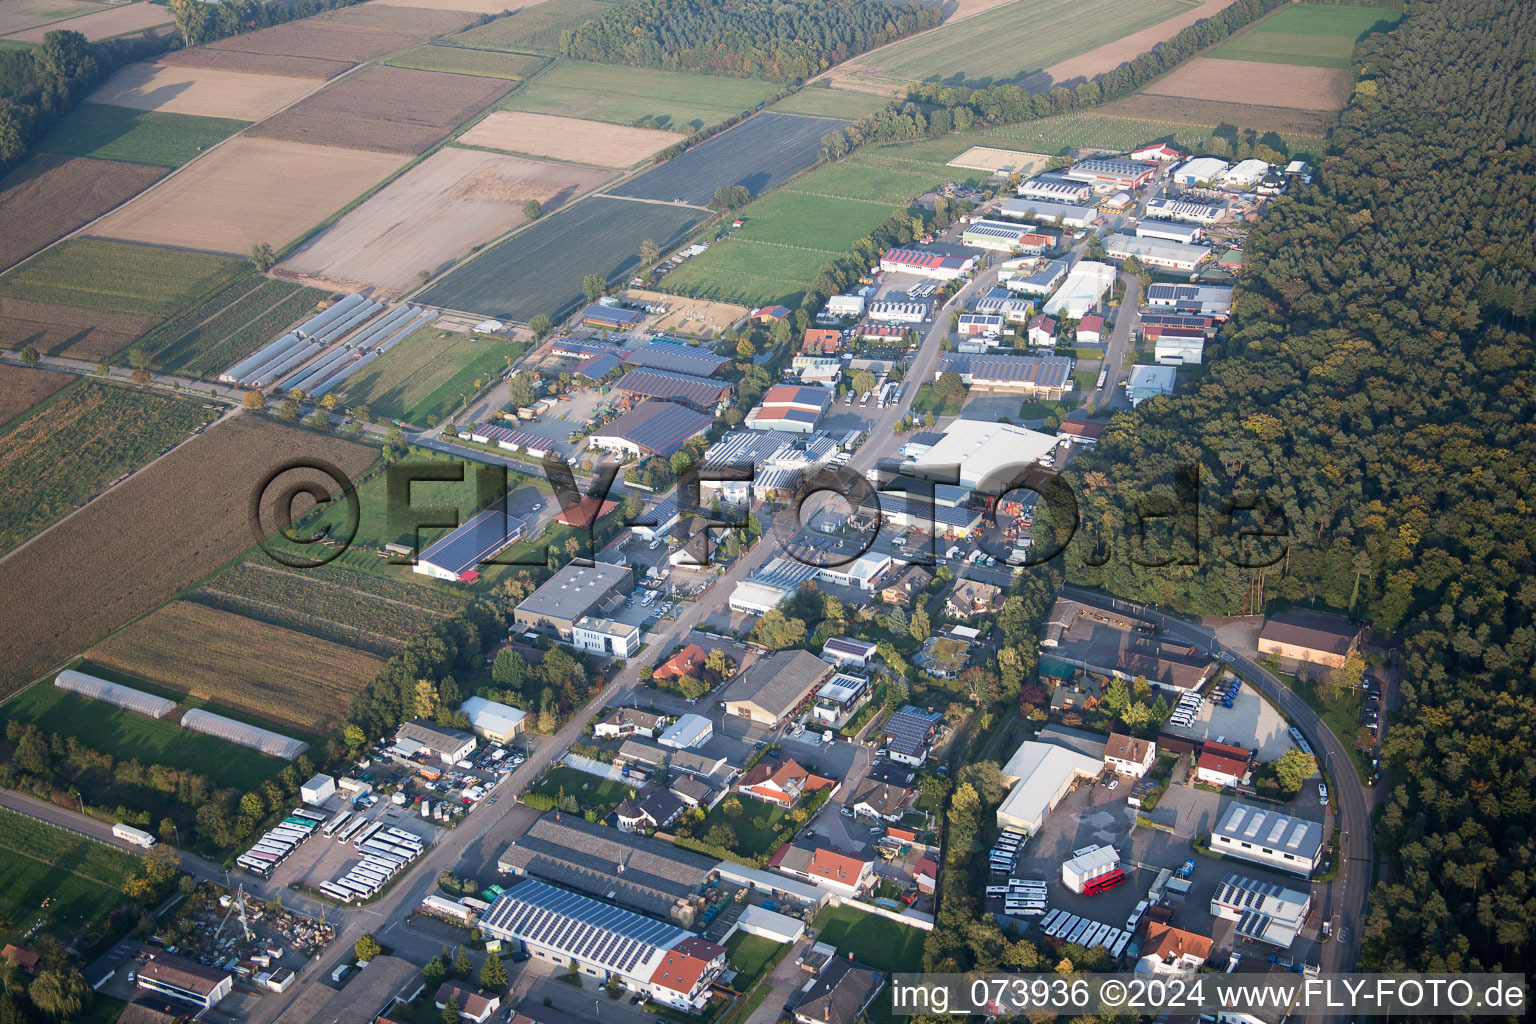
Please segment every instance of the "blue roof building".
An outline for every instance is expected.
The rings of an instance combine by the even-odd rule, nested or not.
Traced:
[[[687,441],[706,432],[714,421],[713,416],[699,412],[679,403],[653,400],[641,403],[629,412],[596,429],[589,439],[589,446],[598,449],[624,452],[638,456],[658,455],[666,457],[680,450]]]
[[[418,558],[414,570],[425,575],[456,582],[473,582],[478,579],[480,566],[522,537],[527,524],[497,508],[490,508],[479,513],[448,535],[428,547]]]

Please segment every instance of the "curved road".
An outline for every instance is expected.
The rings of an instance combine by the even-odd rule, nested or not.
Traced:
[[[1325,919],[1331,922],[1334,940],[1320,944],[1322,973],[1353,973],[1360,954],[1360,936],[1374,861],[1370,803],[1348,750],[1307,703],[1267,669],[1240,652],[1225,647],[1210,628],[1165,613],[1156,609],[1070,585],[1062,589],[1067,596],[1109,605],[1121,611],[1156,620],[1166,636],[1195,645],[1233,666],[1263,691],[1308,738],[1329,781],[1331,798],[1325,823],[1325,837],[1337,823],[1341,835],[1334,855],[1338,869],[1335,880],[1317,885]]]

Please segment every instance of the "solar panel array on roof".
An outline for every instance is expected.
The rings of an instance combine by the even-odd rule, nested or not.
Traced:
[[[487,560],[520,538],[526,527],[525,523],[499,509],[491,508],[480,512],[451,533],[434,543],[421,554],[420,560],[461,576]]]
[[[963,271],[971,261],[932,252],[906,249],[891,249],[882,255],[881,261],[903,266],[931,269],[945,269]]]
[[[598,428],[597,435],[625,438],[643,450],[656,455],[669,456],[679,450],[691,438],[704,432],[714,421],[713,417],[676,403],[655,400],[642,403],[629,412],[603,427]]]
[[[548,452],[553,446],[553,441],[527,432],[494,425],[481,425],[461,432],[461,436],[468,436],[479,443],[494,444],[507,449],[520,448],[533,452]]]
[[[503,893],[481,917],[480,928],[500,938],[521,940],[625,976],[634,976],[636,969],[690,935],[676,926],[529,878]]]
[[[552,352],[559,356],[586,356],[610,354],[622,354],[622,350],[614,345],[600,342],[566,338],[555,341],[552,346]]]
[[[751,582],[790,589],[794,589],[801,583],[817,575],[820,570],[818,566],[807,564],[801,560],[776,557],[748,577]]]
[[[611,353],[604,353],[599,355],[595,355],[588,359],[579,366],[576,373],[594,381],[600,380],[625,364],[618,355]]]
[[[646,397],[666,399],[676,398],[702,406],[714,406],[720,401],[729,386],[702,377],[651,368],[641,368],[628,371],[615,385],[622,392]]]
[[[883,515],[893,517],[904,516],[913,521],[932,522],[946,527],[964,528],[973,525],[981,516],[980,511],[954,506],[932,504],[920,499],[885,492],[878,494],[878,507],[874,496],[862,507],[872,512],[877,509]]]
[[[728,357],[721,356],[709,350],[671,342],[659,341],[646,346],[633,349],[624,354],[624,361],[632,365],[691,374],[702,377],[709,377],[731,361]]]
[[[825,649],[835,652],[857,656],[866,656],[874,649],[875,645],[864,641],[859,641],[844,637],[831,637],[824,644]]]
[[[626,309],[597,303],[587,306],[579,316],[583,321],[598,324],[609,324],[619,327],[630,327],[642,322],[646,315],[643,311]]]
[[[898,752],[913,755],[922,749],[930,732],[943,718],[943,714],[907,704],[892,714],[882,729],[887,747]]]
[[[943,359],[939,372],[952,371],[971,378],[973,382],[995,382],[1028,383],[1041,388],[1060,388],[1069,380],[1073,364],[1072,357],[1049,355],[1017,355],[948,353]]]

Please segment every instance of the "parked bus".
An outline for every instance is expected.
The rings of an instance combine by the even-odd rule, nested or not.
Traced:
[[[385,827],[383,822],[373,822],[366,827],[354,840],[355,844],[360,848],[362,844],[372,838]]]
[[[1093,895],[1104,892],[1119,885],[1125,881],[1125,873],[1120,870],[1115,870],[1090,881],[1083,887],[1083,895]]]
[[[323,833],[327,838],[333,837],[352,817],[353,812],[349,810],[342,810],[335,817],[324,826]]]
[[[413,833],[394,827],[390,827],[385,830],[390,835],[396,837],[406,845],[421,846],[422,842],[421,838]]]
[[[368,820],[360,815],[343,828],[337,837],[338,841],[342,843],[348,842],[368,824]]]
[[[1132,931],[1122,930],[1114,943],[1109,949],[1110,955],[1117,959],[1122,955],[1132,936]]]
[[[1059,909],[1056,909],[1051,911],[1041,923],[1041,928],[1048,933],[1050,928],[1054,925],[1055,922],[1063,916],[1065,912]]]
[[[341,902],[348,903],[353,900],[354,896],[350,891],[344,889],[329,880],[320,882],[319,888],[321,892],[332,898]]]
[[[293,816],[306,819],[317,826],[326,821],[326,814],[306,808],[296,808],[291,812]]]

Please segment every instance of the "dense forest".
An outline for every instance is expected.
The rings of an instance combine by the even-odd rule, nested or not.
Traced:
[[[1403,707],[1395,714],[1381,753],[1393,788],[1378,821],[1379,848],[1393,866],[1371,895],[1362,966],[1384,970],[1479,970],[1529,962],[1536,923],[1536,844],[1532,838],[1536,705],[1531,666],[1536,649],[1536,356],[1532,344],[1536,259],[1536,81],[1528,70],[1536,29],[1521,0],[1414,1],[1398,30],[1358,47],[1354,96],[1313,185],[1276,202],[1250,238],[1237,306],[1224,338],[1225,357],[1194,373],[1194,384],[1115,418],[1095,451],[1068,470],[1083,503],[1081,530],[1066,559],[1069,579],[1192,613],[1235,614],[1301,603],[1352,614],[1402,642]],[[1179,474],[1199,472],[1200,513],[1156,519],[1144,538],[1132,536],[1136,510],[1171,511]],[[1283,534],[1284,540],[1234,541],[1238,529]]]
[[[77,32],[57,30],[45,33],[43,42],[36,47],[0,51],[0,172],[22,159],[29,147],[105,77],[106,69],[85,36]]]
[[[927,4],[845,0],[814,4],[805,0],[634,0],[563,36],[562,49],[566,56],[582,60],[683,71],[784,80],[805,79],[851,57],[939,23],[938,8]]]

